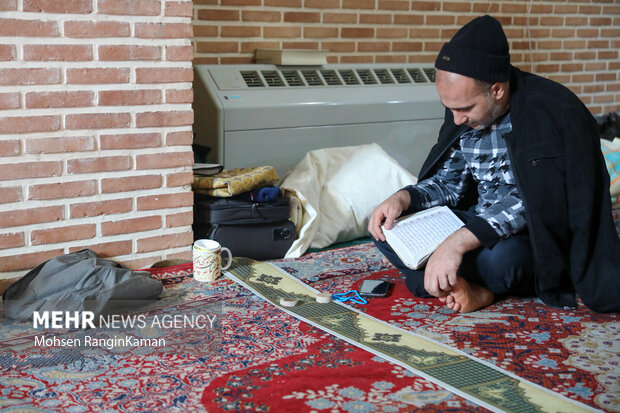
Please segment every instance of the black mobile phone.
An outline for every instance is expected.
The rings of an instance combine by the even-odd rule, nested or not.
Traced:
[[[365,296],[370,296],[383,297],[387,295],[390,286],[390,282],[386,281],[378,280],[364,280],[361,286],[360,291],[360,295]]]

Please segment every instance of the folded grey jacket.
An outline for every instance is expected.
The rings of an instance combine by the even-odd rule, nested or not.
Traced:
[[[97,316],[103,314],[112,314],[119,311],[132,309],[150,303],[158,298],[163,288],[160,281],[136,273],[116,262],[99,258],[95,252],[85,249],[77,252],[56,257],[39,265],[7,288],[3,295],[4,310],[7,317],[23,321],[32,317],[35,311],[92,311]]]

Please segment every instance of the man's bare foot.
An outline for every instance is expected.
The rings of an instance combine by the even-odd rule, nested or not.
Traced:
[[[453,311],[463,313],[472,312],[492,304],[494,299],[494,294],[489,290],[481,286],[469,283],[463,278],[459,276],[455,285],[448,295],[439,298]]]

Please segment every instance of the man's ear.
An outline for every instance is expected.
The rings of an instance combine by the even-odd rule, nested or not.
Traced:
[[[507,90],[508,84],[507,82],[496,82],[491,85],[490,94],[494,100],[501,100],[505,95]]]

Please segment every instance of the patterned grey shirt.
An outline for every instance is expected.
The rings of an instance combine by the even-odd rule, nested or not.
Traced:
[[[414,187],[422,198],[421,210],[435,206],[444,205],[455,207],[471,185],[477,185],[478,201],[475,209],[477,216],[485,220],[497,233],[503,239],[522,230],[526,226],[525,209],[516,185],[505,141],[502,135],[512,130],[509,113],[483,130],[470,130],[460,135],[460,148],[454,149],[438,171],[431,177],[420,182]]]

